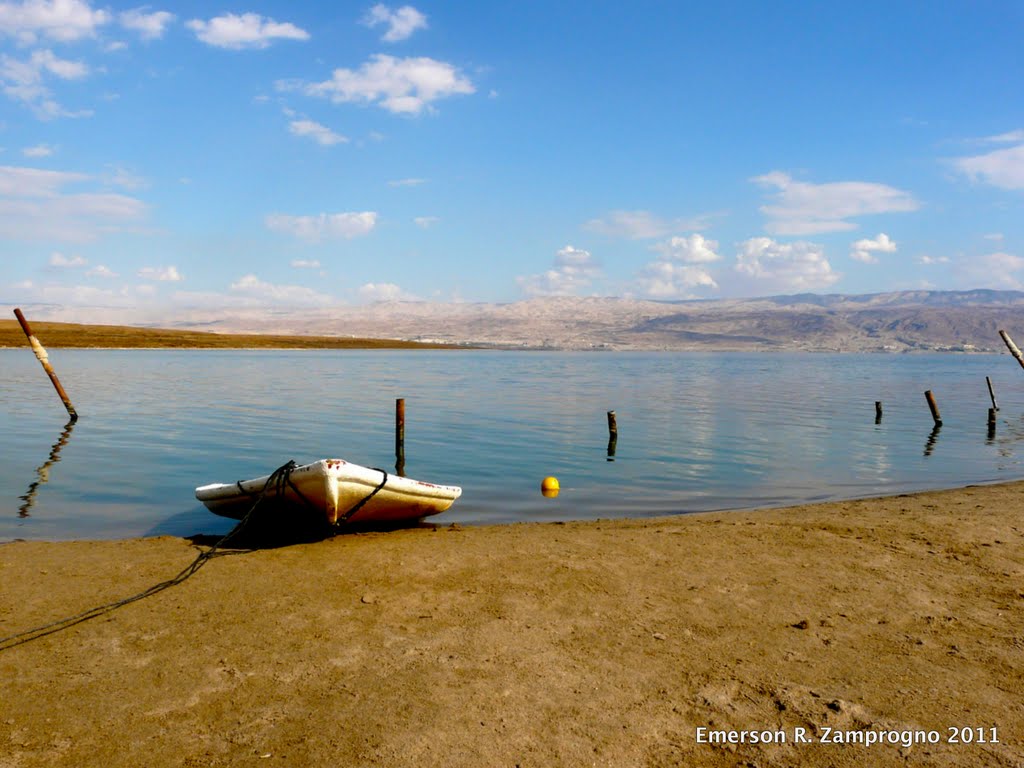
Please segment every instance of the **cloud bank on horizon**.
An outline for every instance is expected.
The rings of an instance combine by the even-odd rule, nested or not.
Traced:
[[[212,12],[77,0],[0,0],[0,303],[130,308],[315,307],[378,301],[508,301],[523,297],[611,295],[668,300],[818,291],[858,293],[906,289],[1024,288],[1024,106],[1016,96],[1024,76],[1018,50],[1024,20],[1011,4],[984,7],[960,0],[925,18],[909,7],[842,1],[809,15],[752,2],[732,9],[641,3],[593,15],[582,1],[534,7],[431,3],[414,5],[254,2],[242,10]]]

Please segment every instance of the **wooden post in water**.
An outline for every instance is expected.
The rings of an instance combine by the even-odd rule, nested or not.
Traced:
[[[614,410],[607,412],[607,416],[609,435],[609,439],[607,449],[607,461],[614,461],[615,454],[617,443],[617,428],[616,415]]]
[[[1021,366],[1024,369],[1024,356],[1005,330],[998,330],[999,334],[1011,353]]]
[[[405,434],[405,402],[404,398],[397,398],[396,403],[395,443],[396,465],[396,471],[399,476],[404,476],[405,470],[405,448],[404,444]]]
[[[930,389],[924,393],[933,417],[934,422],[936,426],[941,426],[942,422],[941,417],[936,404],[935,399]]]
[[[999,410],[994,393],[992,382],[990,377],[986,376],[986,380],[994,412]]]
[[[32,332],[30,327],[20,308],[15,308],[14,313],[25,334],[34,353],[47,374],[61,399],[73,423],[77,421],[78,415],[49,361],[46,351]]]
[[[875,401],[875,423],[877,424],[881,422],[883,413],[882,405],[882,401]]]
[[[995,439],[996,431],[996,408],[990,408],[988,411],[987,438],[990,443]]]

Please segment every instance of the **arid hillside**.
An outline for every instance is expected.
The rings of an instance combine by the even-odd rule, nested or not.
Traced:
[[[504,304],[484,303],[383,302],[364,306],[339,306],[301,310],[155,310],[26,306],[26,314],[41,321],[117,324],[216,333],[196,338],[212,346],[279,346],[255,338],[227,341],[215,337],[228,334],[322,337],[315,342],[288,341],[288,346],[368,346],[381,339],[503,348],[637,350],[758,350],[888,352],[929,351],[1003,351],[999,328],[1024,338],[1024,292],[980,290],[959,292],[915,291],[855,296],[806,294],[763,298],[676,302],[659,302],[607,297],[549,297]],[[190,346],[179,336],[172,346]]]

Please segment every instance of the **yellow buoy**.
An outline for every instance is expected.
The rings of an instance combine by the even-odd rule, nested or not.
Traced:
[[[548,476],[543,479],[541,485],[541,493],[546,497],[556,497],[559,493],[560,487],[558,479],[552,476]]]

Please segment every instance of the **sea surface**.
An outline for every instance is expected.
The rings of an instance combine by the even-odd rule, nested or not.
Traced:
[[[1024,478],[1024,371],[1007,355],[916,354],[908,355],[717,353],[593,353],[450,351],[51,350],[50,358],[81,418],[72,426],[48,379],[28,348],[0,351],[0,541],[89,539],[225,533],[233,523],[208,513],[193,497],[197,485],[263,476],[287,461],[336,457],[393,471],[395,464],[395,399],[406,399],[406,474],[419,480],[463,486],[463,498],[434,522],[468,524],[651,516],[870,496]],[[539,483],[549,474],[558,477],[562,490],[556,499],[542,496]],[[936,431],[923,393],[933,390],[944,424]],[[994,430],[988,426],[990,376],[1000,407]],[[615,410],[619,436],[609,456],[608,410]],[[882,401],[883,417],[876,422],[875,401]]]

